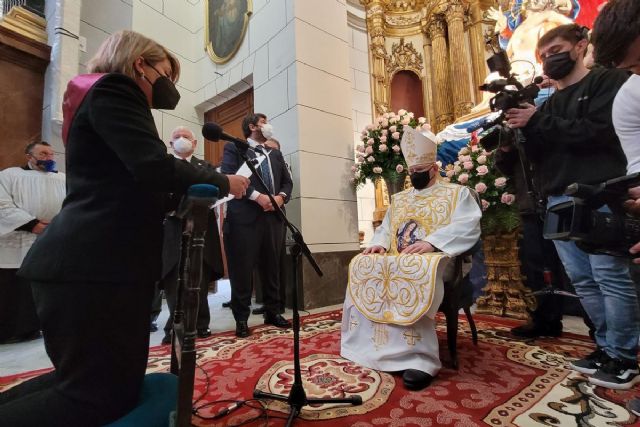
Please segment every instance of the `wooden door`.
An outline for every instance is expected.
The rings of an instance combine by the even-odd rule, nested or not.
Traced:
[[[242,121],[248,115],[253,113],[253,89],[249,89],[221,105],[213,109],[206,112],[204,118],[205,122],[214,122],[221,126],[227,134],[243,139],[245,139],[242,130]],[[225,141],[216,142],[205,140],[204,153],[205,151],[205,160],[217,167],[221,165]]]

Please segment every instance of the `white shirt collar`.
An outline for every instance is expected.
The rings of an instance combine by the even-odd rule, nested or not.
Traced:
[[[177,153],[173,153],[174,157],[181,160],[185,160],[190,163],[193,156],[193,155],[188,156],[186,159],[184,159],[176,154]]]
[[[270,150],[271,149],[264,144],[265,143],[260,143],[250,138],[247,138],[248,144],[249,142],[250,147],[255,149],[258,146],[262,146],[263,150],[268,153]]]

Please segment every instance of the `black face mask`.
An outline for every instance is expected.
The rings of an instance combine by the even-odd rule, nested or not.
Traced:
[[[149,64],[159,76],[152,84],[149,79],[143,76],[152,86],[152,107],[157,109],[174,110],[180,99],[180,95],[173,82],[168,77],[161,75],[153,65]]]
[[[559,80],[569,75],[576,65],[576,60],[571,58],[571,51],[567,51],[551,55],[544,59],[543,64],[543,71],[548,77],[554,80]]]
[[[430,172],[428,171],[424,171],[422,172],[415,172],[410,174],[410,178],[412,185],[415,189],[420,190],[426,188],[431,179]]]

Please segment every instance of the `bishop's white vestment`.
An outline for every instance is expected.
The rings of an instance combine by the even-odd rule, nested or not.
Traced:
[[[37,235],[27,231],[15,231],[21,226],[35,219],[50,221],[60,210],[66,194],[65,173],[43,172],[35,170],[26,170],[16,166],[0,171],[0,268],[7,269],[15,269],[19,268],[26,254],[35,240]]]
[[[387,254],[358,255],[351,261],[342,322],[341,355],[363,366],[382,371],[402,371],[408,369],[416,369],[435,376],[441,367],[434,318],[444,295],[443,278],[449,260],[471,249],[479,239],[481,211],[476,200],[468,188],[438,180],[434,185],[422,190],[409,189],[395,195],[381,225],[376,231],[370,246],[378,245],[387,249]],[[398,254],[406,247],[418,240],[426,241],[440,251],[426,254]]]

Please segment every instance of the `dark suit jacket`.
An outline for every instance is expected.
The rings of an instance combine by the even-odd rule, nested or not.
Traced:
[[[146,96],[131,78],[120,74],[105,74],[87,87],[87,76],[78,76],[69,83],[65,97],[66,161],[67,196],[59,213],[32,247],[23,263],[20,274],[29,280],[61,282],[152,282],[159,279],[161,269],[162,227],[165,211],[166,192],[185,192],[190,185],[198,183],[210,183],[219,187],[221,195],[227,195],[229,188],[228,178],[208,169],[197,168],[168,154],[165,145],[159,137]],[[71,102],[78,102],[74,109],[69,107]]]
[[[162,276],[163,278],[179,263],[183,226],[181,221],[172,215],[168,215],[165,220],[162,256]],[[215,213],[212,209],[209,214],[203,254],[203,268],[209,268],[212,272],[212,279],[216,280],[220,278],[224,275],[224,266],[222,260],[222,252],[220,242],[220,237]],[[190,163],[198,168],[203,168],[215,172],[215,168],[209,163],[192,155]],[[183,196],[176,194],[171,199],[178,200]]]
[[[246,192],[246,196],[241,199],[234,199],[228,202],[227,214],[225,221],[241,223],[250,223],[255,221],[258,216],[264,212],[258,203],[249,199],[249,197],[255,189],[260,192],[259,187],[259,182],[253,174],[250,178],[250,184]],[[285,203],[289,201],[293,187],[292,179],[282,154],[279,150],[272,149],[269,155],[271,162],[275,193],[276,195],[281,192],[286,194]],[[228,174],[234,174],[244,162],[234,144],[230,143],[225,145],[223,159],[221,168],[223,173]],[[248,157],[252,159],[257,157],[256,153],[250,148],[247,152]]]

